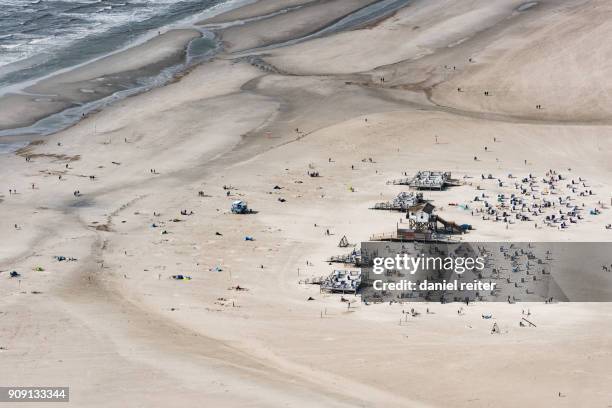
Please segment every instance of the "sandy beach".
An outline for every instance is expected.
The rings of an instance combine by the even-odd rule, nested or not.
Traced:
[[[463,182],[458,187],[425,193],[443,217],[474,226],[462,239],[474,241],[610,242],[612,217],[612,124],[606,114],[612,108],[608,37],[612,5],[602,0],[541,1],[527,8],[521,0],[456,2],[448,0],[414,1],[375,24],[287,46],[273,46],[317,31],[373,1],[290,1],[282,13],[277,2],[262,0],[197,23],[221,26],[216,33],[225,47],[211,61],[195,66],[166,85],[116,102],[53,135],[24,139],[29,145],[9,154],[0,154],[0,386],[69,385],[71,405],[77,407],[304,407],[308,406],[341,407],[607,407],[612,405],[612,303],[472,303],[468,306],[451,303],[363,304],[357,295],[327,294],[305,280],[328,275],[337,267],[326,261],[351,249],[337,247],[343,235],[354,245],[396,228],[404,213],[370,210],[376,202],[387,201],[408,188],[387,182],[426,169],[449,171]],[[91,93],[110,95],[141,70],[158,71],[183,59],[186,44],[201,33],[183,29],[166,32],[143,44],[31,85],[31,95],[16,94],[0,97],[0,129],[24,126],[73,104],[90,101]],[[503,223],[455,205],[467,202],[474,210],[476,194],[511,194],[509,176],[542,178],[552,169],[584,184],[593,194],[568,193],[575,204],[585,207],[584,217],[566,229],[541,221]],[[256,214],[231,214],[230,205],[244,199]],[[612,273],[598,271],[602,293],[612,293]],[[484,314],[492,314],[502,333],[494,336]],[[526,308],[537,327],[518,326]],[[490,174],[505,181],[505,187],[482,176]],[[416,318],[404,313],[412,308],[420,312]]]
[[[236,52],[275,44],[303,37],[316,32],[338,20],[359,9],[375,2],[374,0],[333,0],[325,2],[309,2],[284,13],[264,13],[271,16],[265,19],[256,19],[252,17],[248,23],[229,27],[221,31],[221,39],[227,51]],[[218,21],[214,17],[213,20],[200,22],[204,24]],[[216,17],[222,19],[224,15]],[[283,7],[291,6],[291,3]],[[256,2],[255,6],[259,6]]]

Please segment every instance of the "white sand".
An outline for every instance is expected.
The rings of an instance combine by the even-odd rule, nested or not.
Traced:
[[[605,406],[612,404],[611,304],[478,304],[467,307],[465,315],[457,316],[458,304],[365,305],[355,302],[349,311],[338,295],[321,295],[316,286],[298,284],[303,278],[331,273],[326,257],[346,252],[336,244],[344,233],[352,243],[367,239],[371,234],[393,230],[401,214],[367,210],[375,202],[385,200],[404,190],[385,181],[425,168],[447,169],[457,176],[544,174],[550,167],[587,178],[597,195],[583,199],[589,207],[603,199],[609,208],[566,230],[535,229],[532,223],[516,223],[507,230],[447,204],[472,200],[475,188],[466,186],[429,194],[446,218],[475,225],[467,240],[610,241],[612,232],[603,228],[610,221],[612,127],[587,121],[587,104],[567,112],[559,100],[556,112],[564,121],[500,100],[491,110],[469,94],[457,100],[456,87],[479,89],[482,81],[509,81],[518,73],[497,62],[520,52],[515,39],[473,29],[491,25],[491,15],[501,21],[521,2],[474,2],[475,11],[441,2],[417,2],[378,26],[274,51],[269,61],[288,71],[323,73],[327,75],[287,76],[268,73],[225,56],[194,70],[176,83],[120,102],[27,150],[31,162],[18,155],[1,155],[0,269],[0,375],[3,384],[70,385],[74,407],[325,406],[434,406],[438,407]],[[448,48],[471,32],[477,45],[490,41],[499,54],[495,60],[478,59],[478,66],[450,74],[433,92],[433,100],[444,107],[429,102],[429,85],[417,84],[428,71],[438,82],[446,64],[461,64],[469,43]],[[605,71],[589,59],[574,61],[574,68],[565,72],[565,82],[581,77],[580,88],[605,88]],[[430,56],[410,64],[417,42],[398,52],[392,39],[412,38],[415,24],[432,36]],[[557,100],[536,69],[522,72],[524,83],[541,83],[538,93]],[[568,1],[559,6],[545,2],[540,10],[553,18],[573,20],[564,7],[578,2]],[[244,199],[259,213],[242,217],[228,213],[234,199]],[[552,47],[524,48],[523,62],[543,60]],[[519,328],[521,309],[529,307],[538,328]],[[434,311],[399,325],[403,308]],[[605,50],[608,44],[597,37],[585,36],[583,48]],[[542,20],[540,30],[550,30],[548,39],[567,26]],[[492,313],[504,334],[490,335],[492,321],[482,320],[481,313]],[[56,262],[54,255],[79,258],[74,262]],[[190,281],[172,281],[174,273],[192,276]],[[323,177],[306,176],[310,163]],[[10,270],[22,272],[22,280],[7,278]],[[503,26],[521,25],[519,19],[509,19]],[[235,186],[228,198],[222,185]],[[249,291],[230,290],[237,284]],[[180,215],[184,208],[195,215]]]

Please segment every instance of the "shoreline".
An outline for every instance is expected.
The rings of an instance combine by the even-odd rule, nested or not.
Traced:
[[[87,64],[64,73],[53,75],[25,88],[22,94],[7,94],[0,98],[0,106],[4,105],[0,119],[0,137],[21,132],[31,133],[30,127],[36,128],[36,123],[55,114],[60,113],[68,109],[86,105],[112,96],[118,92],[129,92],[133,89],[139,87],[146,89],[147,85],[137,85],[142,78],[154,78],[166,70],[184,63],[188,44],[193,40],[200,37],[200,32],[193,30],[173,30],[158,36],[140,45]],[[26,105],[31,114],[25,117],[22,112]]]
[[[41,82],[54,80],[53,78],[81,70],[85,67],[94,67],[100,61],[116,58],[117,54],[128,55],[158,37],[160,33],[164,35],[174,31],[195,30],[200,32],[203,38],[209,38],[212,42],[215,38],[210,38],[210,32],[197,27],[194,23],[205,16],[208,18],[251,3],[256,0],[230,0],[212,6],[193,15],[186,16],[178,20],[143,33],[137,38],[126,45],[109,53],[98,56],[90,60],[84,61],[74,66],[63,68],[34,79],[30,79],[24,82],[5,86],[0,94],[0,103],[12,108],[13,102],[30,104],[29,109],[40,111],[27,120],[15,120],[11,125],[1,124],[4,119],[0,115],[0,143],[4,144],[2,138],[22,134],[34,133],[44,136],[57,132],[77,122],[81,118],[80,112],[69,112],[76,109],[60,109],[66,106],[75,105],[71,100],[57,101],[55,107],[37,108],[26,90]],[[159,70],[152,76],[135,76],[133,80],[143,80],[149,83],[108,95],[106,101],[99,99],[94,100],[91,107],[84,108],[87,112],[95,111],[111,102],[115,99],[119,99],[146,91],[151,88],[162,86],[173,79],[163,79],[165,73]],[[185,67],[169,65],[165,67],[171,77],[179,76],[188,70],[193,61],[189,60],[182,63]],[[197,61],[211,57],[211,52],[204,54],[196,54],[193,58]],[[218,46],[216,44],[210,51],[217,51]]]
[[[159,47],[150,43],[159,40],[156,36],[146,41],[108,55],[35,81],[20,93],[7,93],[0,96],[0,107],[4,114],[0,116],[0,144],[6,145],[4,150],[11,149],[8,145],[8,136],[13,136],[37,134],[41,136],[46,136],[66,128],[77,122],[87,115],[121,99],[162,86],[187,73],[191,65],[187,55],[179,56],[181,48],[185,52],[196,38],[195,36],[186,41],[175,41],[176,56],[158,60],[155,64],[144,69],[121,71],[113,74],[116,84],[108,83],[104,86],[90,83],[97,78],[87,78],[79,83],[68,82],[73,89],[58,88],[52,85],[56,81],[61,83],[63,77],[70,77],[81,72],[96,71],[97,67],[111,60],[129,59],[131,55],[141,53],[143,49],[153,49]],[[247,26],[249,31],[262,31],[255,26],[261,21],[283,18],[283,14],[289,14],[287,21],[294,21],[301,17],[293,13],[316,3],[311,0],[295,0],[294,4],[279,7],[273,3],[256,2],[222,12],[206,19],[196,22],[195,26],[205,26],[219,20],[225,22],[228,17],[238,24]],[[335,31],[324,31],[343,20],[348,16],[389,0],[364,0],[367,4],[360,8],[348,6],[341,11],[342,15],[329,22],[319,22],[320,27],[304,36],[302,31],[298,31],[279,41],[279,46],[289,45],[295,41],[303,41],[318,33],[322,35],[332,35]],[[224,57],[236,53],[226,49],[221,50],[212,48],[209,54],[196,64],[204,62],[220,51]],[[388,12],[383,10],[384,17],[379,12],[369,16],[366,21],[378,21],[389,17]],[[195,29],[173,29],[163,33],[158,37],[175,35]],[[223,41],[222,35],[234,26],[227,28],[221,28],[211,31]],[[31,113],[29,116],[18,115],[26,105]],[[136,85],[138,81],[147,78],[150,83],[142,85]],[[409,3],[400,1],[400,6],[394,6],[395,11]],[[261,52],[267,47],[252,50]],[[248,52],[245,48],[238,55]],[[125,89],[125,82],[132,84]],[[344,28],[353,30],[358,26]]]

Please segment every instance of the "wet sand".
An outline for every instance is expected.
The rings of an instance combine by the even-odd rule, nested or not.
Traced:
[[[189,41],[200,36],[198,30],[173,30],[158,36],[142,44],[100,59],[64,73],[51,76],[28,87],[20,94],[10,93],[0,97],[0,130],[17,128],[31,125],[40,119],[69,108],[106,97],[118,91],[133,87],[139,79],[156,75],[164,69],[184,62],[185,48]]]

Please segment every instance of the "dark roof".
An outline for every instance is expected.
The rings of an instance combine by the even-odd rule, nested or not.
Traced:
[[[413,206],[409,207],[409,212],[414,213],[421,211],[431,214],[435,208],[435,206],[430,203],[426,202],[428,203],[420,203]]]

